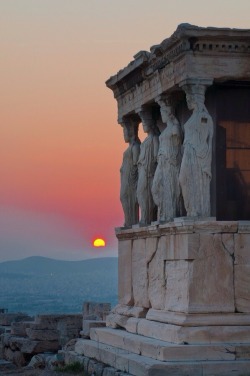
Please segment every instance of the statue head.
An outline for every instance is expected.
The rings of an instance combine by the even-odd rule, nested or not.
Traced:
[[[152,111],[147,109],[143,110],[139,112],[139,115],[141,119],[144,132],[147,133],[148,133],[154,130],[155,126],[153,117],[152,116]]]
[[[171,99],[170,96],[158,96],[160,97],[156,98],[156,102],[158,103],[160,107],[160,111],[163,124],[164,122],[166,125],[170,117],[173,113],[173,104]]]
[[[143,130],[145,133],[149,133],[151,130],[153,126],[153,121],[151,111],[145,110],[141,111],[139,113],[140,118],[141,118]]]
[[[197,84],[189,84],[183,86],[186,96],[187,105],[189,110],[202,110],[204,106],[206,86],[205,85]]]
[[[122,119],[121,124],[123,128],[124,141],[127,143],[129,143],[138,138],[138,123],[137,123],[130,119]]]

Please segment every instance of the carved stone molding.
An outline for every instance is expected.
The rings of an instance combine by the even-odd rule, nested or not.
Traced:
[[[137,108],[150,102],[158,95],[168,91],[178,90],[182,81],[190,78],[199,79],[200,77],[217,82],[221,82],[234,79],[241,80],[250,81],[249,61],[250,57],[250,30],[246,30],[222,28],[204,28],[182,23],[173,34],[158,45],[151,47],[150,52],[145,51],[141,51],[134,56],[134,60],[107,81],[106,85],[113,90],[115,98],[117,99],[119,116],[123,116],[132,112]]]

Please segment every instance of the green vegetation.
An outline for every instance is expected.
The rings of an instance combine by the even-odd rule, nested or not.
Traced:
[[[57,371],[64,373],[70,373],[79,375],[83,376],[87,376],[87,375],[84,371],[84,365],[79,362],[75,362],[70,364],[63,366],[65,367],[58,367]]]

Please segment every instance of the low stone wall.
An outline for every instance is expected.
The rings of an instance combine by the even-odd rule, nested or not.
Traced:
[[[96,327],[102,327],[106,325],[105,320],[106,316],[110,313],[111,303],[84,302],[82,313],[76,314],[40,314],[35,317],[33,321],[27,320],[32,318],[24,314],[17,314],[2,312],[2,323],[8,323],[8,333],[5,329],[1,335],[0,348],[0,357],[12,362],[16,365],[20,367],[26,366],[36,354],[49,353],[55,353],[69,343],[69,347],[72,340],[81,337],[89,339],[90,329]],[[32,363],[36,362],[36,358]],[[12,318],[15,321],[11,322]]]
[[[11,324],[15,325],[21,323],[26,320],[31,320],[34,319],[30,316],[24,313],[19,312],[17,313],[9,313],[7,308],[0,308],[0,336],[7,334],[11,332]],[[4,349],[2,341],[0,339],[0,358],[1,360],[4,356]]]
[[[83,303],[83,320],[105,320],[107,315],[110,313],[111,308],[111,304],[109,303],[101,303],[95,302],[87,301]]]
[[[2,347],[2,354],[5,359],[10,361],[19,366],[24,366],[29,362],[33,355],[46,352],[56,352],[72,338],[78,338],[82,325],[82,314],[64,314],[48,315],[45,314],[41,315],[37,315],[34,321],[13,322],[11,326],[11,332],[3,334],[1,339]]]
[[[1,309],[0,314],[0,327],[3,326],[9,326],[14,322],[16,322],[29,321],[33,319],[32,316],[28,315],[25,313],[19,313],[21,312],[15,313],[10,313],[5,309]],[[1,312],[2,311],[4,312]]]

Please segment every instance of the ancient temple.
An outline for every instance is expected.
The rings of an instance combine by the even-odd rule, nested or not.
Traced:
[[[245,375],[250,369],[250,93],[250,30],[219,28],[203,28],[181,23],[173,35],[152,47],[149,52],[141,51],[136,54],[133,61],[106,82],[107,86],[113,91],[118,107],[118,123],[123,127],[124,139],[128,146],[124,153],[121,170],[121,201],[124,213],[124,225],[116,229],[119,246],[119,303],[107,319],[107,328],[92,329],[91,342],[81,344],[84,354],[105,362],[132,375],[226,375],[230,374]],[[138,129],[141,125],[147,136],[142,143],[138,137]]]

